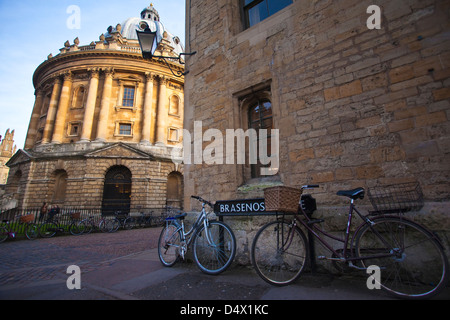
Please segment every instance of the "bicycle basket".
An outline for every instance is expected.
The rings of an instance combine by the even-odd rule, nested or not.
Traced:
[[[419,211],[424,205],[423,193],[419,183],[413,182],[374,188],[369,189],[368,194],[370,200],[375,210],[372,214],[383,214],[402,213],[412,211]]]
[[[77,220],[81,218],[81,212],[74,212],[76,213],[71,213],[71,215],[72,219]]]
[[[281,186],[277,186],[264,189],[264,194],[266,211],[292,212],[297,212],[302,191],[299,189],[289,187]]]
[[[20,222],[23,223],[28,223],[33,222],[35,217],[34,214],[29,214],[27,215],[21,216],[20,218]]]

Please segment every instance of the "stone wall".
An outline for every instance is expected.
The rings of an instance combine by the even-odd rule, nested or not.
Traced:
[[[245,113],[241,104],[242,96],[269,87],[273,111],[274,127],[280,130],[280,167],[278,176],[273,178],[284,185],[299,186],[308,183],[320,184],[321,188],[313,191],[320,208],[318,215],[334,217],[330,207],[342,208],[348,203],[335,195],[337,190],[414,181],[421,183],[427,205],[435,209],[423,213],[426,223],[448,234],[448,213],[450,166],[449,120],[450,116],[450,2],[434,0],[365,1],[353,0],[295,0],[292,5],[244,31],[239,2],[203,0],[187,3],[188,22],[187,51],[198,51],[187,62],[188,75],[185,80],[185,127],[193,133],[194,121],[202,121],[204,130],[215,128],[225,133],[226,129],[246,128]],[[263,185],[265,181],[244,179],[245,165],[217,165],[193,164],[185,166],[185,203],[189,203],[189,195],[196,194],[211,200],[221,200],[260,196],[262,192],[242,193],[240,187]],[[234,224],[237,233],[241,235],[240,253],[247,254],[249,240],[257,222],[238,219]],[[366,23],[370,16],[366,8],[374,4],[381,8],[381,29],[369,30]],[[345,215],[341,214],[340,223],[345,222]],[[361,204],[369,205],[367,198]]]
[[[5,192],[12,195],[17,201],[17,206],[21,208],[38,208],[45,202],[66,207],[101,208],[102,204],[105,179],[106,172],[115,166],[123,166],[131,171],[131,212],[148,209],[160,209],[165,207],[167,203],[167,183],[169,174],[174,172],[183,175],[183,168],[174,164],[167,156],[159,153],[160,157],[155,157],[158,151],[167,152],[167,147],[142,146],[143,150],[124,144],[92,143],[90,144],[79,144],[49,145],[27,152],[21,151],[13,157],[10,164],[11,168],[9,180]],[[60,172],[65,172],[67,176],[65,198],[55,200],[56,188],[56,175]]]

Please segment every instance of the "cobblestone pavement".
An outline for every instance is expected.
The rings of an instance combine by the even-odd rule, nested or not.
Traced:
[[[182,300],[212,300],[219,304],[223,301],[290,300],[382,300],[389,298],[381,291],[375,292],[367,289],[366,284],[367,276],[357,277],[352,274],[341,276],[306,272],[298,281],[286,287],[273,287],[261,280],[253,269],[235,264],[220,276],[204,275],[191,261],[178,263],[172,268],[164,268],[158,259],[157,244],[161,228],[151,228],[117,232],[110,234],[99,233],[80,236],[62,236],[49,239],[10,241],[0,244],[0,300],[157,300],[180,301],[182,307]],[[73,264],[81,268],[81,290],[69,290],[66,283],[68,279],[67,268]],[[450,299],[449,289],[436,299],[443,300]]]
[[[61,236],[47,239],[8,241],[0,245],[0,287],[12,285],[16,286],[25,285],[35,281],[56,279],[66,275],[67,266],[78,265],[85,272],[89,272],[108,264],[112,260],[156,247],[161,228],[150,228],[127,231],[121,231],[114,233],[96,233],[79,236]]]

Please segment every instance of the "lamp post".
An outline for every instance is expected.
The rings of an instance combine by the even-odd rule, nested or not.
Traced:
[[[152,32],[148,26],[144,31],[136,31],[142,53],[144,59],[148,59],[157,58],[163,59],[166,64],[174,76],[179,77],[185,76],[189,71],[184,72],[178,71],[174,72],[170,66],[166,59],[178,60],[179,64],[186,64],[182,61],[181,56],[190,56],[196,54],[196,51],[189,53],[179,53],[178,57],[170,56],[156,55],[154,54],[158,46],[157,35],[156,31]]]

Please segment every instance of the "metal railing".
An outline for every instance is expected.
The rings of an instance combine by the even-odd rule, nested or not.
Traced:
[[[124,212],[118,211],[113,214],[101,214],[103,213],[101,208],[85,208],[67,207],[59,208],[59,212],[54,217],[60,226],[70,226],[74,221],[71,214],[79,213],[79,217],[75,221],[80,221],[94,216],[94,220],[99,220],[105,216],[109,216],[113,218],[117,216],[131,216],[138,217],[142,215],[147,216],[151,216],[155,218],[165,218],[171,215],[177,214],[181,210],[167,206],[163,208],[136,209],[129,212]],[[44,224],[51,216],[50,211],[42,215],[40,208],[16,208],[7,210],[0,211],[0,225],[4,225],[8,222],[10,230],[14,230],[19,237],[24,233],[26,224],[20,221],[20,216],[34,215],[34,219],[29,223]]]

